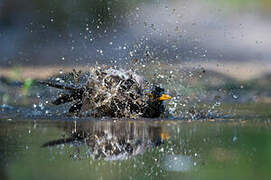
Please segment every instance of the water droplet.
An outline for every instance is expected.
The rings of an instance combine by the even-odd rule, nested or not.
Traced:
[[[43,104],[41,103],[39,103],[39,106],[42,111],[44,108]]]
[[[215,104],[215,106],[220,106],[221,104],[220,100],[219,102],[218,100]]]
[[[237,137],[237,136],[234,136],[232,140],[235,144],[238,138]]]
[[[235,100],[239,98],[239,96],[235,94],[232,95],[233,99],[235,99]]]

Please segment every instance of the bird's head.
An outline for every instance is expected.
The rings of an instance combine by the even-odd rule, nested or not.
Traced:
[[[142,108],[143,117],[154,118],[158,117],[162,114],[164,113],[165,109],[163,103],[164,100],[168,100],[172,98],[171,96],[167,95],[164,93],[164,89],[157,86],[153,86],[153,87],[150,93],[148,93],[147,101],[145,101],[146,103],[143,109]]]
[[[162,101],[171,99],[172,97],[166,94],[165,94],[164,90],[165,91],[163,88],[156,86],[154,86],[150,94],[149,93],[150,99],[151,101],[162,102]]]

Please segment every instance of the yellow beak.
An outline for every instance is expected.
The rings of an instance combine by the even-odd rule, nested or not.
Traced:
[[[172,98],[171,96],[164,94],[162,94],[162,96],[158,98],[159,101],[168,100]]]

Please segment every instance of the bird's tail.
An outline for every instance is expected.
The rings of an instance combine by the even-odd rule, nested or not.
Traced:
[[[58,83],[49,81],[39,81],[40,84],[56,88],[65,90],[74,91],[75,91],[82,88],[81,86],[77,86],[72,84],[66,84],[60,83],[62,84]]]
[[[57,99],[52,102],[52,104],[57,105],[63,104],[69,102],[80,100],[82,99],[82,97],[84,90],[82,86],[78,86],[71,84],[61,84],[53,82],[47,81],[40,81],[39,83],[44,85],[60,89],[66,90],[69,92],[62,93]]]

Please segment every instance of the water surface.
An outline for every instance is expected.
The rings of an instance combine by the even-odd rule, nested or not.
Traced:
[[[29,118],[11,118],[1,117],[0,122],[1,129],[0,134],[0,179],[231,179],[266,179],[270,178],[271,154],[271,133],[270,129],[271,125],[269,113],[252,116],[231,118],[188,121],[190,120],[156,120],[142,119],[136,120],[98,119],[86,119],[64,118],[52,119],[39,117]]]

